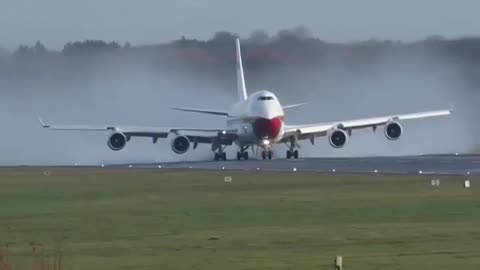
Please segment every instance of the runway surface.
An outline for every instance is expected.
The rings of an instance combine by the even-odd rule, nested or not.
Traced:
[[[480,155],[439,155],[437,156],[418,156],[396,157],[373,157],[351,158],[308,158],[293,160],[282,159],[272,160],[224,161],[216,162],[212,161],[202,162],[186,162],[170,163],[148,164],[141,164],[106,166],[107,167],[124,167],[152,169],[154,168],[161,169],[186,170],[192,169],[201,170],[214,170],[267,171],[294,171],[317,172],[356,173],[410,174],[462,175],[480,175]]]

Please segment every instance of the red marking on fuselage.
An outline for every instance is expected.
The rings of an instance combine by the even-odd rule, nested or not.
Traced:
[[[283,117],[278,116],[280,117],[276,117],[269,119],[263,118],[259,118],[255,120],[253,124],[253,128],[255,136],[259,139],[272,139],[277,138],[280,133],[283,123]]]

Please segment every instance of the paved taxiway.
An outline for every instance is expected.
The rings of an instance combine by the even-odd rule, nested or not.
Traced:
[[[231,170],[254,171],[260,170],[267,171],[290,171],[327,172],[354,173],[374,173],[397,174],[428,174],[451,175],[480,175],[480,155],[439,155],[437,156],[418,156],[396,157],[372,157],[350,158],[307,158],[295,160],[280,159],[274,160],[223,161],[219,162],[210,161],[204,162],[185,162],[153,164],[134,164],[130,166],[133,168],[157,168],[179,170],[189,169],[206,170]]]

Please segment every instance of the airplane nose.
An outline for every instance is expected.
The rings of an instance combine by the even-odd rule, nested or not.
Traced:
[[[280,133],[283,121],[281,117],[276,117],[271,119],[261,118],[256,119],[253,125],[254,132],[256,137],[259,139],[266,139],[264,138],[272,139],[277,137]]]

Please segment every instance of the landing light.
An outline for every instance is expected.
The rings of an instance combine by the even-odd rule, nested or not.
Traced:
[[[264,144],[262,145],[269,145],[270,143],[270,141],[266,139],[265,140],[264,139],[262,143]]]
[[[227,133],[226,129],[225,131],[224,129],[221,133],[224,135],[228,134]]]

